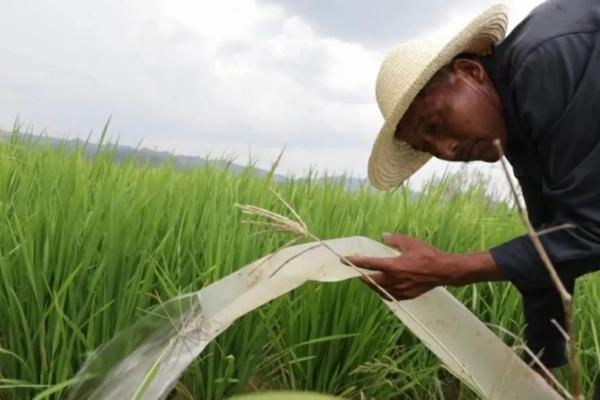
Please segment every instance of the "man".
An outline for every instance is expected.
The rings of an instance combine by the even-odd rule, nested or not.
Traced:
[[[600,265],[600,0],[550,0],[538,7],[503,40],[507,20],[504,6],[496,6],[483,13],[447,43],[439,46],[423,41],[404,44],[390,53],[382,64],[377,81],[377,100],[385,122],[375,142],[369,163],[369,177],[375,188],[386,189],[398,186],[432,156],[451,161],[498,161],[499,153],[493,142],[499,140],[521,186],[531,222],[537,230],[569,223],[575,228],[556,230],[541,236],[541,240],[566,288],[572,293],[576,277],[596,270]],[[354,265],[378,271],[372,278],[397,299],[413,298],[439,285],[460,286],[477,282],[510,280],[523,296],[527,343],[547,367],[554,368],[565,364],[565,340],[551,320],[564,324],[564,314],[560,297],[530,239],[524,235],[487,251],[465,254],[451,254],[414,239],[399,235],[386,235],[384,242],[400,249],[403,254],[396,258],[350,257]]]

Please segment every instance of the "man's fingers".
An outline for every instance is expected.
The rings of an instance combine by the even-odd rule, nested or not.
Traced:
[[[387,233],[382,234],[383,241],[387,246],[393,247],[401,251],[401,252],[405,252],[409,251],[417,246],[421,243],[417,240],[408,236],[397,234]]]
[[[360,268],[378,271],[390,271],[394,266],[394,262],[395,258],[389,257],[375,257],[353,256],[347,256],[346,259],[355,266]],[[347,264],[342,260],[343,263]]]
[[[385,277],[383,273],[375,273],[371,274],[367,277],[364,276],[360,277],[361,281],[371,288],[373,290],[380,296],[384,298],[389,298],[380,288],[385,282]]]
[[[391,284],[387,276],[381,273],[370,275],[372,277],[372,281],[365,277],[361,277],[361,280],[375,291],[376,291],[379,296],[386,300],[390,300],[390,295],[397,300],[408,300],[416,298],[433,288],[433,286],[427,285],[415,285],[414,283],[406,282],[399,284]]]
[[[396,287],[392,286],[385,286],[385,278],[377,276],[380,274],[375,274],[369,276],[373,278],[373,281],[371,281],[365,277],[360,278],[363,282],[373,290],[382,298],[385,300],[390,301],[390,296],[398,300],[402,300],[411,299],[410,295],[404,293]]]

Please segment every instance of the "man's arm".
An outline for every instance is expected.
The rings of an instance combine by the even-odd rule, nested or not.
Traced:
[[[461,286],[477,282],[505,280],[489,251],[464,254],[449,253],[441,251],[431,245],[410,237],[396,234],[384,234],[384,241],[388,246],[397,248],[402,254],[397,257],[382,258],[378,257],[350,256],[346,258],[354,265],[363,268],[380,272],[371,276],[376,283],[398,300],[413,298],[437,286],[446,285]],[[362,280],[378,292],[381,291],[367,279]]]
[[[461,286],[474,283],[492,281],[501,281],[506,280],[489,251],[482,251],[480,252],[460,254],[447,253],[446,267],[450,270],[455,271],[455,275],[449,285],[456,286]]]
[[[558,230],[540,237],[546,251],[568,291],[574,291],[576,277],[600,268],[600,160],[600,119],[598,113],[600,102],[600,31],[576,33],[555,38],[541,45],[527,57],[514,78],[511,95],[523,135],[531,141],[533,150],[519,156],[529,158],[542,166],[542,175],[535,177],[543,181],[536,196],[543,203],[531,202],[528,206],[531,215],[539,215],[541,210],[534,207],[543,206],[543,222],[546,228],[567,224],[575,228]],[[565,316],[560,298],[531,240],[525,235],[491,249],[491,254],[498,267],[523,295],[523,305],[527,324],[525,332],[528,347],[536,354],[541,354],[540,359],[547,367],[558,367],[566,362],[564,351],[565,341],[555,322],[565,326]]]
[[[555,212],[545,220],[546,228],[567,224],[576,228],[559,230],[539,237],[562,280],[570,280],[598,268],[600,264],[600,121],[598,114],[600,103],[600,32],[583,32],[559,37],[545,43],[527,57],[514,78],[512,96],[521,123],[521,127],[534,145],[535,153],[524,155],[539,160],[543,170],[541,196],[546,206]],[[545,268],[530,239],[525,235],[490,250],[497,265],[508,279],[522,292],[534,289],[546,289],[554,287]]]

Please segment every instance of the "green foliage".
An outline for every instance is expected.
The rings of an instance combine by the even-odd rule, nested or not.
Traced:
[[[353,192],[345,190],[343,181],[309,179],[276,183],[269,176],[258,179],[251,168],[236,176],[212,165],[182,172],[167,164],[157,169],[131,160],[117,164],[110,149],[101,150],[93,161],[85,159],[80,151],[34,147],[14,141],[0,145],[0,399],[62,398],[88,354],[162,300],[193,291],[278,248],[291,238],[282,233],[252,236],[253,228],[241,224],[241,216],[232,204],[248,203],[286,213],[283,207],[267,189],[272,185],[301,213],[312,232],[324,239],[362,234],[377,239],[386,231],[412,235],[448,251],[463,252],[485,249],[524,232],[512,208],[491,202],[485,197],[484,182],[472,183],[458,191],[452,177],[431,185],[417,196],[404,189],[391,193],[376,193],[365,187]],[[452,398],[450,391],[462,398],[472,398],[468,391],[457,386],[430,353],[393,317],[374,294],[357,281],[336,284],[309,284],[240,319],[201,354],[174,389],[175,398],[223,399],[244,392],[281,389],[308,390],[354,399],[403,399]],[[519,295],[509,284],[480,284],[453,291],[484,320],[519,334],[523,325]],[[593,325],[599,318],[600,285],[588,278],[581,286],[576,311],[586,388],[598,366],[600,333]],[[512,338],[500,333],[509,344]]]
[[[245,395],[241,395],[233,397],[232,400],[340,400],[340,398],[336,397],[327,396],[314,393],[302,393],[294,392],[283,391],[279,392],[272,392],[251,394]]]

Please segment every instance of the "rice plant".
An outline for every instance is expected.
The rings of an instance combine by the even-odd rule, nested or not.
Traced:
[[[314,175],[302,180],[274,181],[271,175],[259,178],[251,167],[237,175],[211,164],[192,170],[178,170],[171,163],[156,167],[131,159],[117,163],[111,146],[98,149],[95,159],[86,159],[81,149],[51,148],[16,139],[0,145],[0,399],[64,398],[73,377],[88,355],[159,302],[197,289],[286,244],[293,236],[283,233],[254,236],[255,229],[242,223],[243,216],[233,207],[235,203],[252,204],[287,215],[288,211],[268,189],[272,186],[295,208],[312,232],[322,239],[358,235],[379,239],[383,231],[412,235],[448,251],[463,252],[484,249],[523,233],[520,221],[509,204],[491,202],[485,195],[485,182],[476,182],[458,190],[453,176],[431,183],[418,195],[404,188],[380,194],[365,187],[354,191],[346,190],[344,179],[319,179]],[[469,391],[455,382],[427,350],[387,310],[374,294],[357,280],[338,284],[309,284],[240,319],[204,351],[174,388],[173,398],[216,400],[247,392],[284,389],[314,391],[352,399],[386,399],[473,398]],[[510,285],[489,283],[452,291],[483,320],[520,335],[523,322],[519,295]],[[600,333],[593,323],[599,319],[600,284],[593,275],[579,281],[575,313],[585,389],[589,390],[600,359]],[[497,333],[511,344],[514,340],[498,328]]]

